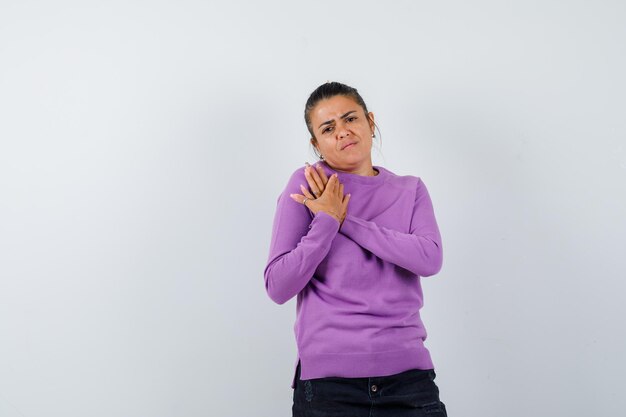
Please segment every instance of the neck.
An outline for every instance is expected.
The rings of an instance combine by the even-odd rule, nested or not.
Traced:
[[[338,172],[353,174],[364,176],[375,176],[379,174],[373,167],[371,163],[365,164],[359,168],[351,169],[344,169],[338,168],[328,163],[328,161],[324,161],[329,167]]]

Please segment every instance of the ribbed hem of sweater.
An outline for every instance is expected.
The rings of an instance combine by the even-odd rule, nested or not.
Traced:
[[[425,345],[421,344],[415,348],[392,351],[380,352],[348,353],[332,353],[300,355],[295,362],[291,388],[295,388],[297,364],[299,360],[301,365],[301,380],[329,377],[329,376],[350,378],[388,376],[413,369],[435,369],[429,352]]]

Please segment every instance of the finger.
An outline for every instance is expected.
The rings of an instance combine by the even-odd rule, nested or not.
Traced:
[[[332,189],[334,180],[334,177],[331,175],[327,184],[326,185],[325,189],[323,190],[323,194],[330,193],[332,193]]]
[[[335,192],[337,197],[341,200],[340,201],[342,200],[343,192],[343,186],[345,185],[338,180],[337,179],[337,184]]]
[[[347,208],[351,195],[352,194],[347,194],[343,197],[342,206],[343,210],[347,210]]]
[[[300,188],[304,196],[310,199],[315,199],[316,197],[309,192],[309,191],[304,185],[300,184]]]
[[[343,197],[343,200],[341,204],[341,211],[343,220],[342,221],[342,225],[344,220],[346,219],[347,215],[347,207],[351,196],[352,195],[348,194]]]
[[[331,194],[335,194],[338,183],[339,182],[337,174],[333,174],[330,178],[326,188],[325,190],[328,190]]]
[[[313,167],[309,165],[305,170],[305,175],[314,194],[320,196],[325,187],[317,171]]]
[[[301,204],[302,204],[305,197],[304,195],[298,194],[290,194],[289,196],[295,201]]]
[[[325,187],[328,182],[328,178],[321,164],[322,163],[319,163],[315,165],[315,167]]]
[[[310,188],[314,195],[318,196],[322,193],[323,189],[318,184],[313,177],[311,173],[313,171],[309,164],[305,169],[305,177]]]

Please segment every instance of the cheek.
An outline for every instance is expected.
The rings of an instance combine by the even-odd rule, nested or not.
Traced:
[[[367,146],[370,150],[373,146],[373,138],[371,137],[371,133],[369,133],[366,140]]]
[[[326,140],[323,140],[319,142],[320,144],[320,149],[324,152],[329,153],[327,152],[332,152],[335,148],[333,143]]]
[[[372,132],[372,131],[369,125],[367,124],[365,124],[361,126],[361,131],[364,136],[371,138]]]
[[[365,127],[362,131],[362,136],[366,141],[371,142],[372,140],[372,135],[371,131],[369,127]]]

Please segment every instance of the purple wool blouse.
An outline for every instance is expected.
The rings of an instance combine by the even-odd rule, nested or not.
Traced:
[[[278,197],[267,264],[264,271],[265,288],[269,297],[279,305],[297,296],[294,331],[298,350],[291,387],[295,388],[295,370],[300,360],[302,380],[326,377],[367,377],[391,375],[412,369],[434,369],[430,354],[424,344],[427,334],[419,312],[424,303],[420,278],[437,274],[442,268],[442,242],[429,193],[421,178],[409,175],[399,176],[381,166],[374,166],[378,174],[372,177],[335,171],[324,162],[320,162],[328,177],[336,172],[346,194],[351,194],[343,224],[322,210],[314,215],[307,207],[291,199],[289,194],[301,194],[300,185],[308,186],[302,166],[293,172],[284,190]]]

